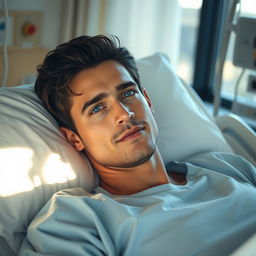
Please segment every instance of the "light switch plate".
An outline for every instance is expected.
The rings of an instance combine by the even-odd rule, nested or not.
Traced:
[[[14,40],[14,45],[18,47],[25,48],[39,47],[41,43],[42,18],[42,13],[39,11],[18,11],[20,12],[16,12],[15,17]],[[24,32],[24,26],[28,24],[33,25],[36,29],[35,33],[31,35],[26,35]]]

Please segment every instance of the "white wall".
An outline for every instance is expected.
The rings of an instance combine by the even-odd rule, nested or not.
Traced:
[[[43,15],[42,30],[42,47],[50,49],[55,48],[59,41],[60,22],[61,12],[61,0],[7,0],[8,10],[12,11],[23,10],[31,10],[42,11]],[[0,1],[0,8],[2,11],[3,7],[2,1]]]

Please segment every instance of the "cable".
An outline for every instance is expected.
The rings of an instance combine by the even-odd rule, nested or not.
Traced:
[[[236,108],[238,93],[239,86],[242,78],[244,75],[246,69],[244,68],[243,68],[239,75],[235,85],[234,95],[234,99],[232,103],[231,110],[231,112],[235,113],[236,112]]]
[[[3,48],[3,61],[2,59],[3,65],[3,69],[2,78],[0,86],[4,87],[6,85],[8,74],[8,54],[7,41],[7,37],[9,26],[9,21],[8,16],[9,18],[7,4],[6,0],[2,0],[4,8],[5,27],[4,35]]]

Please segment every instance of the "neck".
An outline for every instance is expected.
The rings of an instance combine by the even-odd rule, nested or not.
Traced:
[[[146,189],[156,186],[168,183],[170,182],[163,162],[159,152],[157,148],[155,152],[152,156],[148,161],[138,166],[131,168],[127,168],[113,169],[100,166],[94,163],[93,164],[97,170],[100,178],[100,186],[107,191],[112,194],[121,195],[127,195],[137,193]]]

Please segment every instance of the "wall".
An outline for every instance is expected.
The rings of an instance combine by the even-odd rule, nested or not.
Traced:
[[[10,46],[8,49],[9,61],[9,71],[8,76],[7,85],[10,86],[18,85],[22,83],[31,82],[34,78],[36,74],[36,66],[42,62],[45,55],[59,43],[60,20],[61,12],[61,0],[7,0],[8,11],[41,11],[43,16],[41,30],[42,28],[40,47],[24,49]],[[0,62],[0,66],[1,74],[2,76],[2,53],[1,51]],[[0,10],[3,11],[3,6],[0,0]],[[23,65],[25,61],[26,65]]]
[[[42,47],[46,48],[51,49],[55,47],[59,40],[60,21],[61,11],[61,0],[7,0],[8,10],[12,11],[23,10],[33,10],[40,11],[43,13],[42,36]],[[0,11],[4,7],[0,4]]]

